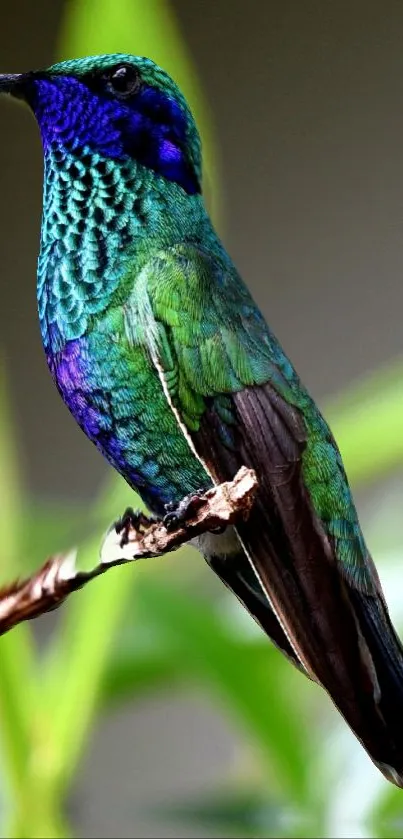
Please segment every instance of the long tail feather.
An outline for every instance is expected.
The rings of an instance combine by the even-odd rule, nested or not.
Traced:
[[[293,575],[293,585],[289,584],[288,574],[283,575],[276,558],[267,553],[262,554],[254,539],[250,540],[241,525],[239,534],[253,566],[257,571],[294,649],[308,671],[327,690],[333,701],[380,770],[397,785],[403,787],[403,651],[380,597],[366,594],[351,589],[335,568],[323,569],[319,599],[316,583],[310,595],[309,582]],[[263,522],[255,520],[252,527],[262,534]]]
[[[315,512],[301,469],[306,433],[299,413],[268,386],[246,389],[233,396],[236,412],[237,446],[227,450],[220,441],[219,421],[212,411],[198,435],[199,449],[214,467],[217,478],[223,480],[231,476],[241,462],[256,469],[260,489],[248,521],[238,524],[236,531],[255,577],[255,591],[252,599],[239,575],[225,580],[272,638],[276,631],[280,646],[295,663],[299,661],[308,674],[323,686],[374,762],[389,780],[403,788],[403,649],[391,623],[377,576],[369,558],[365,557],[366,585],[361,585],[340,560],[336,544]],[[268,607],[265,615],[257,603],[256,593],[266,598]],[[277,621],[274,625],[270,617],[274,612]],[[221,566],[217,573],[224,577]]]
[[[296,667],[308,676],[289,640],[270,605],[266,595],[257,578],[250,563],[243,550],[239,546],[239,550],[235,553],[227,555],[217,553],[211,555],[205,554],[206,561],[228,588],[236,595],[239,600],[273,642]]]
[[[351,590],[349,594],[366,644],[371,655],[378,686],[378,694],[376,698],[376,706],[382,721],[382,730],[381,743],[373,751],[371,756],[386,777],[397,785],[403,788],[403,650],[390,619],[387,609],[379,597],[369,597],[356,590]]]

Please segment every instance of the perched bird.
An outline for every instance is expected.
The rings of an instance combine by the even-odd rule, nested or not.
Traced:
[[[403,650],[391,622],[376,570],[365,543],[337,445],[326,423],[264,319],[215,232],[203,202],[201,145],[197,129],[186,101],[173,80],[150,59],[117,53],[62,62],[44,71],[0,76],[0,91],[27,101],[40,126],[45,158],[44,201],[38,273],[38,301],[41,332],[49,367],[60,393],[81,428],[159,518],[186,496],[232,478],[242,464],[254,468],[260,486],[249,519],[224,532],[200,536],[198,546],[208,563],[288,658],[301,670],[324,687],[377,766],[390,781],[403,788]]]

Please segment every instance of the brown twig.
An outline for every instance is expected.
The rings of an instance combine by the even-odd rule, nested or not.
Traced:
[[[102,545],[99,564],[87,573],[76,570],[75,553],[58,555],[47,560],[43,567],[28,579],[15,582],[0,591],[0,636],[21,622],[38,616],[61,605],[69,595],[112,567],[142,558],[159,556],[178,547],[205,532],[226,527],[241,517],[247,517],[253,503],[257,486],[257,479],[253,470],[242,467],[231,482],[221,484],[185,503],[183,520],[173,520],[168,530],[163,522],[156,522],[142,515],[127,514],[110,529]]]

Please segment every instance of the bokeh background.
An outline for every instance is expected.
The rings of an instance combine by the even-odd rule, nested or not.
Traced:
[[[375,555],[395,622],[403,631],[403,327],[403,5],[397,0],[177,0],[22,0],[15,4],[3,2],[0,33],[0,71],[14,72],[48,65],[57,59],[96,51],[148,53],[165,65],[180,82],[197,110],[207,154],[206,192],[215,220],[233,257],[278,337],[328,418],[341,446],[369,545]],[[61,612],[15,630],[0,643],[0,815],[4,837],[72,836],[131,837],[402,836],[403,795],[384,781],[333,709],[326,695],[296,672],[280,657],[194,551],[188,549],[157,561],[115,570],[77,595]],[[0,528],[1,578],[5,580],[34,569],[49,553],[77,545],[83,562],[95,562],[103,531],[133,498],[79,431],[54,389],[41,348],[36,312],[35,273],[41,210],[42,158],[37,128],[27,109],[2,101],[0,119],[0,263],[1,269]]]

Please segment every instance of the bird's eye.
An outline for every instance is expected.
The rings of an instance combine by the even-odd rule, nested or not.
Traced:
[[[139,88],[141,80],[137,68],[131,65],[123,64],[116,67],[114,67],[108,74],[106,78],[108,90],[120,98],[127,98],[136,93]]]

